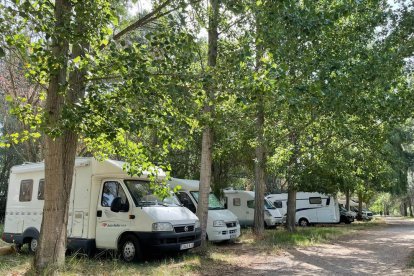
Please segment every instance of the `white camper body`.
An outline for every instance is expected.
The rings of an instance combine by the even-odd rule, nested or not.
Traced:
[[[331,223],[339,223],[340,219],[340,215],[338,202],[335,197],[318,193],[297,192],[296,197],[296,221],[299,225],[304,226],[311,224],[324,223],[322,224]],[[278,208],[283,216],[287,213],[287,205],[288,193],[284,193],[280,194],[271,194],[265,197],[273,203],[276,208]]]
[[[121,256],[127,261],[137,260],[139,256],[124,255],[124,250],[131,252],[131,246],[135,246],[134,251],[140,253],[184,250],[201,245],[201,232],[197,217],[185,208],[175,204],[168,204],[158,201],[156,197],[152,195],[149,187],[148,172],[139,177],[130,177],[123,169],[124,162],[109,160],[99,162],[93,158],[76,158],[74,172],[73,184],[71,191],[67,231],[69,249],[80,250],[90,253],[96,248],[121,250]],[[36,246],[41,226],[43,208],[44,170],[44,163],[31,163],[13,167],[10,174],[4,232],[2,238],[5,242],[14,243],[18,246],[27,243],[31,246]],[[160,169],[158,177],[166,177]]]
[[[240,190],[227,189],[223,190],[224,194],[225,204],[226,209],[232,211],[238,218],[241,226],[253,226],[254,222],[254,215],[255,195],[253,191],[246,191]],[[266,227],[273,227],[279,224],[282,224],[283,217],[278,209],[274,207],[272,203],[265,198],[264,199],[264,221]]]
[[[240,236],[240,225],[236,216],[230,211],[225,209],[214,194],[210,192],[209,197],[209,206],[207,224],[206,233],[207,231],[207,237],[209,241],[217,242],[235,239]],[[180,185],[181,189],[175,193],[182,204],[194,213],[196,213],[198,204],[199,186],[199,180],[192,180],[173,178],[168,182],[172,189]]]

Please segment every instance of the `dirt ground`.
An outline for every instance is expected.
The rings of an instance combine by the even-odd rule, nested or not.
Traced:
[[[237,251],[238,256],[235,264],[226,268],[222,266],[217,267],[217,275],[414,275],[414,270],[406,267],[414,251],[414,221],[395,218],[387,218],[385,227],[359,231],[357,236],[347,236],[329,244],[288,250],[282,252],[278,255],[270,254],[260,254],[260,252],[249,252],[242,249],[238,250],[235,244],[233,249]],[[206,271],[205,275],[214,275],[214,267]]]

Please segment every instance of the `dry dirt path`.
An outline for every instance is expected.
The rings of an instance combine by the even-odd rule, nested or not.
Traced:
[[[396,218],[386,218],[387,226],[358,232],[358,236],[348,236],[328,244],[290,250],[283,252],[280,256],[264,255],[266,256],[255,255],[245,258],[246,262],[240,264],[234,274],[227,270],[225,274],[244,275],[414,275],[414,269],[407,269],[407,264],[411,255],[414,251],[414,220],[403,220]]]

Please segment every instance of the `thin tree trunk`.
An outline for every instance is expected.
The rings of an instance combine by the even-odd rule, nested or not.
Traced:
[[[350,210],[350,190],[351,189],[347,188],[346,193],[346,206],[345,206],[348,211]]]
[[[205,244],[208,210],[208,195],[211,187],[212,169],[212,157],[213,135],[211,124],[213,117],[213,107],[210,102],[214,100],[214,86],[210,83],[207,88],[208,92],[208,97],[202,113],[209,119],[204,128],[202,138],[201,166],[200,175],[199,200],[198,204],[197,215],[200,221],[202,232],[201,238],[202,240],[202,249],[204,248]],[[211,9],[209,12],[208,46],[208,64],[211,69],[215,67],[217,59],[218,34],[219,0],[210,0]]]
[[[359,191],[358,194],[358,208],[359,212],[357,216],[358,220],[362,220],[362,199],[363,197],[362,192]]]
[[[296,222],[296,190],[295,185],[289,183],[288,186],[288,192],[287,211],[287,217],[286,226],[288,231],[291,232],[295,232],[296,230],[295,226]]]
[[[265,181],[265,162],[264,135],[263,131],[264,127],[264,96],[261,92],[258,96],[257,115],[256,121],[257,141],[257,145],[255,151],[256,158],[255,167],[255,198],[254,221],[254,234],[259,237],[264,234],[264,207]]]
[[[257,102],[256,106],[257,110],[256,117],[256,140],[257,144],[255,150],[255,162],[254,166],[255,170],[255,197],[254,220],[254,226],[253,231],[256,236],[259,237],[263,236],[264,232],[264,197],[266,186],[266,180],[265,168],[266,164],[265,147],[264,130],[265,114],[264,110],[265,100],[263,91],[255,91],[257,94]],[[257,72],[261,69],[262,65],[261,59],[264,53],[263,48],[260,42],[260,37],[261,31],[259,13],[255,12],[256,36],[256,40],[255,44],[256,50],[256,66],[255,71]]]
[[[413,210],[411,201],[411,197],[409,196],[407,196],[407,200],[409,212],[410,217],[413,217]]]

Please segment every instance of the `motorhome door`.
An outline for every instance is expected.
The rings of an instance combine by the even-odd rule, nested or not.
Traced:
[[[113,180],[106,180],[101,185],[101,190],[98,203],[97,210],[96,237],[96,244],[97,248],[111,248],[116,249],[118,236],[130,226],[129,212],[125,210],[124,211],[116,212],[111,211],[111,206],[114,199],[120,197],[123,206],[129,206],[128,209],[131,209],[132,203],[128,202],[124,187],[119,181]]]

